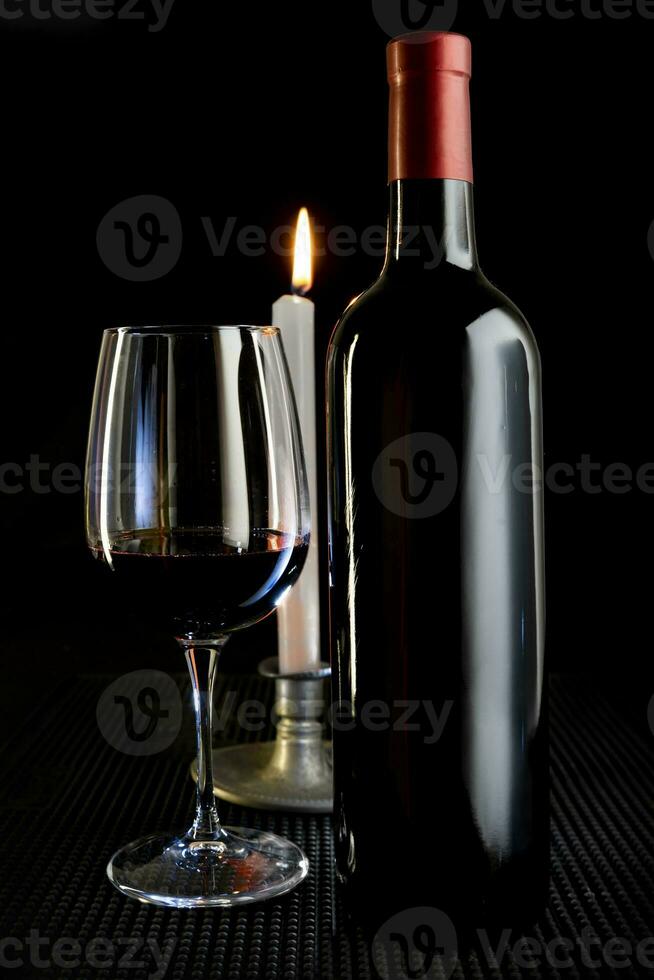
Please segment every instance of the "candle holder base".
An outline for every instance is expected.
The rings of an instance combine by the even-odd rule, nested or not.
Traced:
[[[323,682],[330,674],[330,666],[324,663],[314,670],[286,675],[279,675],[277,658],[267,658],[259,667],[260,673],[276,680],[277,735],[274,741],[249,743],[213,750],[214,794],[230,802],[255,808],[303,813],[331,813],[333,806],[331,743],[323,740],[323,728],[320,718],[324,709]],[[192,778],[197,781],[197,763],[195,759],[191,766]]]

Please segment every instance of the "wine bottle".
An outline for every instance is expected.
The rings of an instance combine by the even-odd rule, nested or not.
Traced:
[[[390,91],[388,240],[384,265],[378,280],[348,307],[333,332],[328,357],[328,414],[330,553],[330,622],[333,670],[336,868],[350,908],[382,917],[421,904],[440,909],[455,922],[512,926],[533,917],[543,897],[548,861],[548,789],[544,691],[544,601],[540,358],[534,337],[520,311],[482,275],[477,258],[473,212],[469,90],[471,50],[467,37],[447,33],[419,33],[394,39],[387,48]]]

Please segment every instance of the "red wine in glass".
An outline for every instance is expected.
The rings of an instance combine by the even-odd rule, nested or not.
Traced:
[[[265,617],[278,605],[301,571],[308,551],[308,540],[264,528],[251,534],[247,550],[224,542],[223,534],[213,529],[148,530],[129,532],[113,540],[111,548],[106,555],[101,547],[92,550],[115,576],[120,594],[139,616],[180,638],[187,636],[211,635],[251,624]]]

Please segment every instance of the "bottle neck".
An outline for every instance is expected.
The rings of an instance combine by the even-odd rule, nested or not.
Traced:
[[[472,184],[460,179],[418,178],[392,180],[389,185],[389,205],[386,255],[384,269],[385,274],[397,268],[404,270],[436,271],[449,265],[468,270],[478,269],[474,221]]]
[[[388,46],[389,112],[389,177],[390,199],[386,272],[393,268],[436,270],[453,266],[470,271],[478,267],[473,218],[470,94],[470,44],[465,37],[439,32],[397,38]]]

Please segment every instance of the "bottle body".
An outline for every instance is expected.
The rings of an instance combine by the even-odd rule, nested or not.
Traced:
[[[422,905],[437,907],[456,921],[511,926],[540,903],[547,866],[547,763],[543,691],[544,603],[542,495],[537,482],[542,469],[540,362],[535,340],[521,314],[478,270],[471,242],[471,188],[461,180],[420,181],[410,196],[391,184],[391,213],[411,214],[410,202],[434,196],[443,203],[441,228],[448,241],[437,268],[427,271],[422,255],[429,235],[420,227],[417,261],[388,262],[379,280],[347,309],[333,333],[328,360],[328,417],[331,581],[330,604],[334,714],[335,829],[338,876],[354,906],[381,922],[395,911]]]

